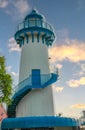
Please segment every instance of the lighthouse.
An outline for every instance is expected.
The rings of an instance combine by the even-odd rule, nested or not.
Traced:
[[[52,88],[51,84],[55,82],[57,80],[58,74],[51,74],[50,71],[49,66],[48,47],[51,46],[52,46],[54,39],[55,41],[55,36],[54,31],[52,27],[48,22],[47,24],[45,17],[42,15],[37,12],[39,11],[33,10],[32,11],[29,15],[27,15],[23,23],[19,24],[18,29],[18,30],[15,35],[15,38],[17,43],[21,48],[21,57],[20,66],[19,81],[18,90],[23,89],[26,85],[30,87],[33,90],[24,97],[23,98],[17,106],[16,116],[18,117],[23,116],[42,116],[47,115],[45,116],[55,115],[53,101],[53,97]]]
[[[18,24],[17,30],[15,34],[15,39],[18,45],[20,46],[21,50],[20,68],[19,73],[19,82],[17,86],[15,94],[13,95],[11,104],[8,107],[7,114],[8,112],[8,118],[3,120],[1,126],[2,130],[14,129],[18,129],[27,130],[27,129],[32,130],[38,129],[39,130],[50,130],[48,129],[57,130],[74,130],[72,129],[78,130],[79,122],[72,118],[62,117],[56,116],[54,105],[53,95],[52,84],[56,82],[58,79],[58,72],[50,73],[49,63],[48,48],[52,46],[55,39],[55,35],[53,27],[46,21],[45,17],[36,10],[32,10],[25,18],[22,23]]]

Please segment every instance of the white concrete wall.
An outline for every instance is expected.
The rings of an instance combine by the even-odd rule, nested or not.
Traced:
[[[50,87],[46,87],[48,88],[40,89],[35,89],[33,90],[24,97],[20,102],[17,107],[16,111],[16,115],[17,117],[32,116],[48,116],[55,115],[54,110],[53,97],[52,92],[52,88]]]
[[[48,74],[50,73],[49,69],[48,58],[48,52],[47,47],[44,43],[44,45],[41,43],[26,43],[24,44],[26,45],[22,46],[21,57],[20,66],[19,81],[20,82],[27,78],[31,73],[32,69],[39,69],[41,70],[41,74]]]

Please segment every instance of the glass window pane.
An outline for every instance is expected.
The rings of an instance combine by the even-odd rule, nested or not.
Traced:
[[[37,21],[37,26],[40,27],[41,27],[41,20],[37,20],[36,23]]]
[[[28,28],[28,21],[29,20],[25,21],[25,28]]]
[[[34,20],[29,20],[29,26],[35,26],[35,20],[33,19]]]

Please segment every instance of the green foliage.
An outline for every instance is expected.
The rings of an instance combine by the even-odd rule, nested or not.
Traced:
[[[10,97],[12,93],[12,80],[11,75],[6,73],[5,61],[5,57],[3,56],[1,57],[0,55],[0,89],[4,96],[0,97],[0,103],[3,102],[7,103],[8,105],[11,101]]]

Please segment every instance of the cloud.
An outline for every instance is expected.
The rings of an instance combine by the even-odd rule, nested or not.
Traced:
[[[0,8],[4,8],[8,6],[9,0],[0,0]]]
[[[71,79],[73,80],[67,81],[67,84],[71,87],[79,87],[79,81],[77,80]]]
[[[79,71],[77,72],[72,75],[77,76],[79,77],[84,75],[84,72],[83,71]]]
[[[63,86],[57,86],[55,83],[53,86],[54,92],[62,92],[64,88]]]
[[[9,73],[13,76],[15,77],[19,76],[19,74],[13,71],[12,70],[12,66],[7,66],[6,69],[8,72]]]
[[[18,18],[24,18],[24,15],[28,14],[26,13],[29,12],[31,8],[28,2],[28,0],[14,0],[16,1],[11,1],[11,5],[14,7],[7,10],[10,15],[14,15],[12,16],[17,19]]]
[[[5,9],[3,10],[8,14],[12,16],[12,17],[16,19],[23,18],[24,16],[25,14],[26,16],[27,12],[29,12],[31,8],[30,7],[29,2],[28,4],[28,0],[0,0],[0,7]]]
[[[50,61],[53,62],[67,60],[71,62],[75,62],[75,63],[80,61],[84,61],[85,59],[85,42],[83,42],[75,40],[66,39],[65,42],[69,42],[69,44],[65,44],[64,42],[64,44],[59,46],[58,44],[58,46],[56,45],[50,48],[49,51],[49,56],[51,57]]]
[[[70,108],[75,108],[80,109],[84,108],[83,109],[85,108],[85,104],[73,104],[75,105],[71,105]]]
[[[56,72],[61,70],[62,68],[62,64],[58,64],[60,63],[56,64],[56,62],[54,63],[50,64],[50,71],[52,72]]]
[[[13,37],[12,37],[8,40],[9,44],[8,42],[9,52],[15,52],[13,51],[17,52],[20,52],[21,49],[20,48],[17,44]]]
[[[58,92],[62,92],[64,88],[65,87],[57,87],[54,89]]]
[[[12,76],[17,77],[19,76],[19,74],[12,71],[12,73],[11,71]]]
[[[67,84],[71,87],[75,87],[74,88],[85,85],[85,77],[82,77],[78,80],[73,79],[68,81],[67,80]]]
[[[77,69],[77,70],[73,75],[78,77],[83,76],[85,75],[85,64],[84,63],[80,63],[80,62],[75,65],[78,65],[74,67],[79,69]]]
[[[22,14],[26,13],[30,8],[30,6],[28,4],[27,0],[16,0],[11,2],[13,3],[13,4],[16,9]],[[15,1],[16,1],[16,2],[15,3]]]
[[[62,69],[62,64],[56,64],[56,66],[58,69]]]
[[[81,68],[83,72],[84,71],[85,73],[85,64],[81,64]]]
[[[7,73],[8,73],[12,76],[13,82],[13,86],[12,87],[14,88],[18,82],[19,74],[18,72],[15,72],[11,69],[14,67],[10,66],[8,66],[6,67]]]

